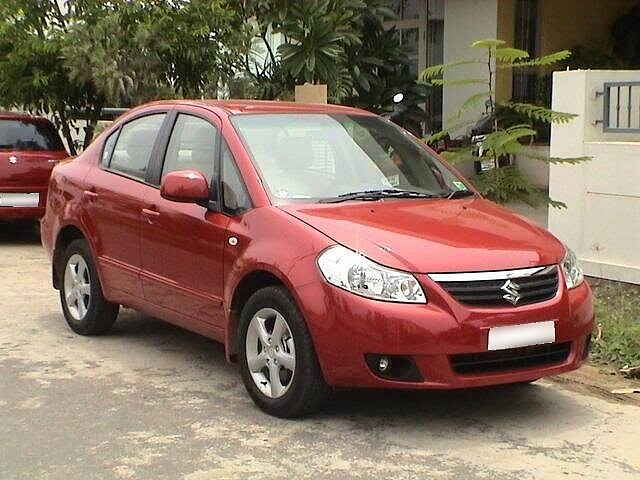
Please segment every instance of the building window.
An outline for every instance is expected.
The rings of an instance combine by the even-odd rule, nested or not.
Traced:
[[[539,0],[516,0],[515,24],[514,47],[526,51],[533,57],[537,56],[539,48],[538,44],[539,36],[538,22]],[[513,98],[515,101],[536,103],[538,95],[538,79],[537,75],[534,71],[526,70],[514,71],[513,78]]]
[[[413,74],[417,76],[424,69],[430,66],[443,63],[444,53],[444,0],[395,0],[391,3],[391,7],[398,17],[397,21],[391,21],[386,24],[389,28],[394,27],[398,29],[401,44],[405,47],[411,63],[410,67]],[[440,89],[436,89],[426,106],[432,124],[425,127],[430,131],[438,131],[442,125],[442,94]]]

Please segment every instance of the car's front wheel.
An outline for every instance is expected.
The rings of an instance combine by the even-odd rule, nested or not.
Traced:
[[[67,323],[73,331],[81,335],[98,335],[107,332],[116,320],[119,310],[119,305],[108,302],[104,297],[94,261],[87,243],[83,240],[75,240],[69,244],[65,252],[64,257],[60,295],[62,307]]]
[[[330,390],[323,378],[310,335],[305,322],[294,301],[284,288],[272,286],[259,290],[251,296],[242,310],[239,328],[239,356],[242,378],[248,392],[256,404],[263,410],[272,415],[285,418],[297,417],[313,412],[319,408],[328,395]]]

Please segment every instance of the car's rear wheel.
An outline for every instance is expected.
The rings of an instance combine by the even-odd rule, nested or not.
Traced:
[[[239,328],[239,356],[242,379],[248,392],[256,404],[263,410],[272,415],[285,418],[299,417],[317,410],[326,399],[330,391],[323,377],[306,323],[290,295],[284,288],[273,286],[259,290],[251,296],[242,310]]]
[[[97,335],[105,333],[111,328],[117,317],[119,310],[119,306],[105,300],[93,258],[85,240],[73,240],[65,250],[60,295],[63,310],[67,323],[73,331],[81,335]]]

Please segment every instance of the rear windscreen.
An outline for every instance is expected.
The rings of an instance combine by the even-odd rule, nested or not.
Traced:
[[[30,150],[34,151],[39,150],[65,150],[57,131],[50,122],[31,122],[19,120],[6,120],[0,119],[0,149]]]

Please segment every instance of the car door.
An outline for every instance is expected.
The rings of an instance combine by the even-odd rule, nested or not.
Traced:
[[[92,224],[91,229],[94,233],[94,244],[101,270],[103,283],[113,294],[113,299],[122,301],[129,296],[143,298],[140,276],[141,261],[140,248],[140,227],[144,196],[148,187],[149,166],[154,153],[155,144],[167,116],[167,111],[152,111],[128,121],[110,135],[105,142],[100,163],[93,168],[87,178],[87,189],[84,193],[88,221]]]
[[[222,328],[223,324],[222,296],[223,284],[223,255],[226,238],[226,229],[229,219],[226,215],[197,204],[176,203],[161,197],[159,188],[148,189],[144,202],[142,216],[142,282],[145,298],[149,302],[194,320]],[[172,171],[187,170],[196,170],[202,173],[209,182],[215,181],[220,147],[220,122],[215,115],[197,107],[185,108],[176,113],[171,131],[167,138],[161,165],[158,165],[158,185],[163,176]]]

